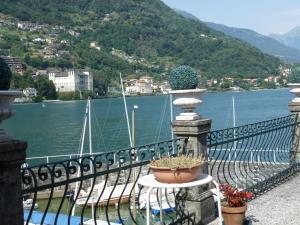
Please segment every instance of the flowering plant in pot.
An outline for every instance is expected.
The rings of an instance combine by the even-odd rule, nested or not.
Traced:
[[[11,117],[14,113],[14,111],[11,107],[11,103],[13,102],[16,97],[21,95],[21,91],[9,91],[12,74],[9,68],[4,59],[0,57],[0,123],[4,120]],[[0,129],[0,142],[9,140],[13,139],[11,136],[7,135],[5,131],[2,129]]]
[[[247,200],[253,198],[253,193],[237,189],[228,184],[224,184],[220,185],[220,190],[224,196],[225,200],[221,205],[222,213],[225,224],[226,225],[242,225],[245,218],[245,213],[247,209]]]
[[[194,158],[187,156],[182,155],[177,157],[165,157],[155,161],[151,161],[149,166],[155,177],[158,181],[166,183],[181,183],[190,182],[194,180],[201,174],[202,167],[206,161],[202,157]]]
[[[174,100],[173,103],[174,105],[182,108],[184,112],[177,116],[175,120],[192,120],[199,119],[199,115],[197,113],[193,112],[196,107],[202,103],[201,97],[205,91],[205,89],[197,89],[198,83],[199,85],[199,80],[197,75],[194,69],[186,65],[182,65],[171,71],[169,78],[169,82],[172,89],[169,94],[172,94]]]

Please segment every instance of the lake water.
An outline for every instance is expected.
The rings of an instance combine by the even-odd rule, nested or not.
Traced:
[[[78,153],[84,115],[86,105],[86,101],[71,101],[69,102],[58,102],[44,103],[45,107],[41,104],[32,104],[16,105],[15,107],[17,114],[12,118],[3,122],[2,126],[19,139],[28,141],[28,149],[27,153],[28,157],[63,154],[74,154]],[[280,90],[273,90],[245,92],[207,93],[203,98],[203,103],[198,110],[203,117],[212,119],[212,125],[213,129],[221,129],[233,126],[232,113],[232,96],[235,96],[236,126],[265,120],[287,115],[289,114],[288,107],[288,103],[293,97],[286,88]],[[120,149],[129,146],[129,142],[124,107],[122,98],[112,98],[110,99],[101,99],[92,101],[92,115],[93,151],[97,152]],[[130,116],[134,105],[138,105],[135,115],[136,127],[136,144],[138,145],[170,139],[171,138],[170,125],[170,107],[169,96],[151,96],[147,97],[133,97],[127,98],[127,103]],[[180,110],[174,109],[174,115],[178,114]],[[84,152],[88,152],[88,147],[86,144]]]

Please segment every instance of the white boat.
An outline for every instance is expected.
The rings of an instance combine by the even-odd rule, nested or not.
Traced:
[[[80,206],[84,206],[84,205],[92,207],[95,205],[112,205],[128,203],[131,197],[136,195],[136,193],[139,193],[138,187],[136,185],[134,191],[132,191],[133,187],[133,183],[124,184],[120,184],[113,186],[105,186],[105,182],[103,182],[94,186],[93,193],[88,200],[88,193],[92,192],[90,187],[87,192],[87,193],[82,196],[76,201],[76,205]],[[120,72],[120,80],[122,91],[125,111],[129,138],[130,146],[133,147],[134,145],[134,134],[131,134],[131,127],[130,129],[128,114],[127,106],[124,89],[122,77]],[[90,145],[90,151],[92,154],[91,144]],[[137,106],[134,106],[134,109],[137,109]],[[89,105],[89,113],[90,111],[90,103]],[[90,121],[90,115],[89,117],[89,123]],[[132,132],[134,132],[134,129],[132,129]],[[90,138],[91,136],[91,130],[90,133]],[[133,118],[134,120],[134,115]],[[91,139],[90,142],[91,143]]]
[[[89,199],[88,198],[89,192],[90,194],[91,189],[89,188],[87,192],[81,191],[79,197],[76,201],[76,205],[81,206],[86,206],[90,207],[93,205],[106,205],[108,202],[108,205],[112,205],[119,204],[128,203],[130,198],[130,193],[133,187],[133,183],[124,184],[120,184],[115,186],[104,186],[105,182],[101,182],[101,183],[94,186],[93,192]],[[135,193],[138,193],[138,188],[136,185],[135,189]],[[99,198],[101,194],[101,198],[99,200]],[[103,190],[104,187],[104,191]]]
[[[162,203],[162,210],[166,213],[172,212],[175,211],[175,197],[174,193],[175,191],[175,195],[178,191],[179,190],[167,189],[167,193],[163,192],[161,201]],[[156,194],[156,190],[153,190],[151,194],[150,195],[150,206],[152,214],[157,215],[160,213],[160,208],[158,200],[158,195]],[[147,197],[147,193],[142,193],[139,199],[140,209],[146,209]]]
[[[81,190],[81,194],[75,203],[78,206],[87,206],[92,208],[92,216],[93,214],[94,206],[99,205],[113,205],[127,203],[132,196],[136,196],[136,193],[139,193],[137,185],[132,192],[134,180],[133,179],[133,183],[124,184],[120,184],[113,186],[105,186],[105,182],[101,182],[101,183],[94,186],[93,192],[89,198],[89,195],[92,189],[90,187],[85,193]],[[86,128],[87,121],[88,119],[89,137],[89,148],[91,156],[93,152],[92,149],[92,142],[91,137],[92,139],[91,128],[91,104],[89,99],[87,104],[85,116],[81,141],[80,156],[82,156],[83,152],[84,136]],[[121,73],[120,75],[120,79],[123,96],[127,125],[129,139],[130,143],[130,147],[134,147],[134,114],[132,119],[133,119],[132,123],[133,128],[132,130],[133,134],[131,134],[131,129],[129,123],[127,104],[125,99],[125,95],[123,83]],[[78,189],[78,184],[76,182],[75,193],[77,193]],[[74,206],[72,213],[74,216],[75,208]],[[138,108],[137,106],[134,106],[133,112],[134,113],[134,110]],[[79,170],[77,176],[81,175]],[[134,170],[134,173],[133,177],[137,176],[136,175]],[[93,182],[91,181],[91,187]],[[132,203],[135,204],[135,201]]]
[[[28,199],[24,201],[23,202],[23,209],[28,210],[30,210],[32,207],[33,203],[33,199]],[[34,209],[37,209],[38,208],[38,204],[36,202],[34,205]]]
[[[170,204],[166,202],[163,202],[162,205],[162,209],[165,213],[169,213],[174,212],[176,208],[175,207],[175,202],[170,202]],[[154,204],[150,205],[152,214],[157,215],[161,214],[160,213],[160,207],[158,203],[156,204]]]
[[[101,220],[96,220],[96,224],[94,219],[90,219],[90,220],[84,222],[83,225],[95,225],[93,224],[102,225],[120,225],[119,223],[115,223],[111,222],[109,223],[105,221]]]

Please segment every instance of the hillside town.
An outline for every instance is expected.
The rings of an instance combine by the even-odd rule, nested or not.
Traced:
[[[54,84],[57,93],[68,93],[89,91],[93,92],[94,90],[92,71],[88,70],[72,69],[67,69],[65,70],[49,68],[44,70],[35,70],[31,78],[36,79],[41,76],[46,78]],[[270,75],[262,80],[257,78],[249,79],[244,78],[242,79],[235,79],[232,77],[226,77],[219,79],[210,79],[204,80],[203,87],[207,88],[212,91],[220,91],[225,90],[238,91],[254,89],[259,89],[263,83],[265,88],[272,88],[281,87],[287,84],[287,78],[291,71],[291,68],[279,68],[280,74],[278,75]],[[157,81],[151,76],[141,76],[140,78],[128,79],[124,79],[125,95],[142,95],[168,94],[170,87],[168,81]],[[0,56],[6,61],[11,70],[21,76],[24,74],[24,66],[19,57],[9,56]],[[31,96],[37,96],[37,90],[33,87],[27,87],[23,89],[25,99],[23,98],[16,101],[23,102],[30,101]],[[117,96],[122,94],[120,86],[107,86],[107,94]]]
[[[13,72],[18,76],[22,77],[25,72],[30,72],[32,80],[42,77],[53,83],[57,95],[53,98],[65,99],[74,99],[75,93],[77,97],[81,96],[81,92],[93,92],[95,97],[104,96],[118,96],[122,94],[120,84],[116,82],[110,82],[104,85],[96,77],[95,71],[87,67],[84,69],[78,69],[70,65],[69,61],[74,57],[69,50],[75,40],[79,38],[81,34],[80,31],[92,29],[91,26],[68,28],[62,25],[53,25],[36,23],[25,21],[17,21],[1,16],[0,17],[0,28],[7,29],[15,29],[19,32],[20,36],[26,34],[27,38],[20,38],[20,42],[22,43],[29,54],[26,54],[24,58],[17,56],[19,54],[12,54],[4,48],[0,49],[0,55],[7,63]],[[200,70],[198,74],[201,81],[201,87],[206,88],[210,91],[239,91],[266,88],[271,88],[284,87],[287,83],[287,77],[291,72],[291,68],[285,65],[281,65],[276,74],[269,74],[264,78],[258,78],[255,74],[250,78],[227,75],[222,77],[208,78],[204,77]],[[167,78],[169,67],[164,67],[158,78],[151,73],[146,73],[136,69],[134,74],[129,74],[131,78],[124,77],[124,87],[126,95],[145,95],[168,94],[170,87]],[[150,70],[161,70],[159,65],[148,61],[144,58],[129,54],[117,48],[112,48],[110,52],[111,56],[116,57],[134,67],[141,68],[146,68]],[[21,102],[32,101],[32,96],[41,96],[33,85],[24,87],[15,87],[18,89],[23,89],[24,95]],[[118,14],[114,12],[107,14],[102,18],[102,23],[106,23],[117,18]],[[92,40],[89,44],[89,48],[102,53],[101,43]],[[100,74],[100,77],[107,76],[104,74]],[[44,95],[41,99],[48,99]],[[98,89],[105,89],[101,91]]]

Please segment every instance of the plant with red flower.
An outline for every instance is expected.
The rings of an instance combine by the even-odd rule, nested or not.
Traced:
[[[227,203],[229,207],[241,207],[245,205],[248,199],[254,198],[253,197],[253,193],[251,192],[243,191],[233,187],[231,185],[227,184],[221,184],[220,186],[220,190],[225,198]]]

